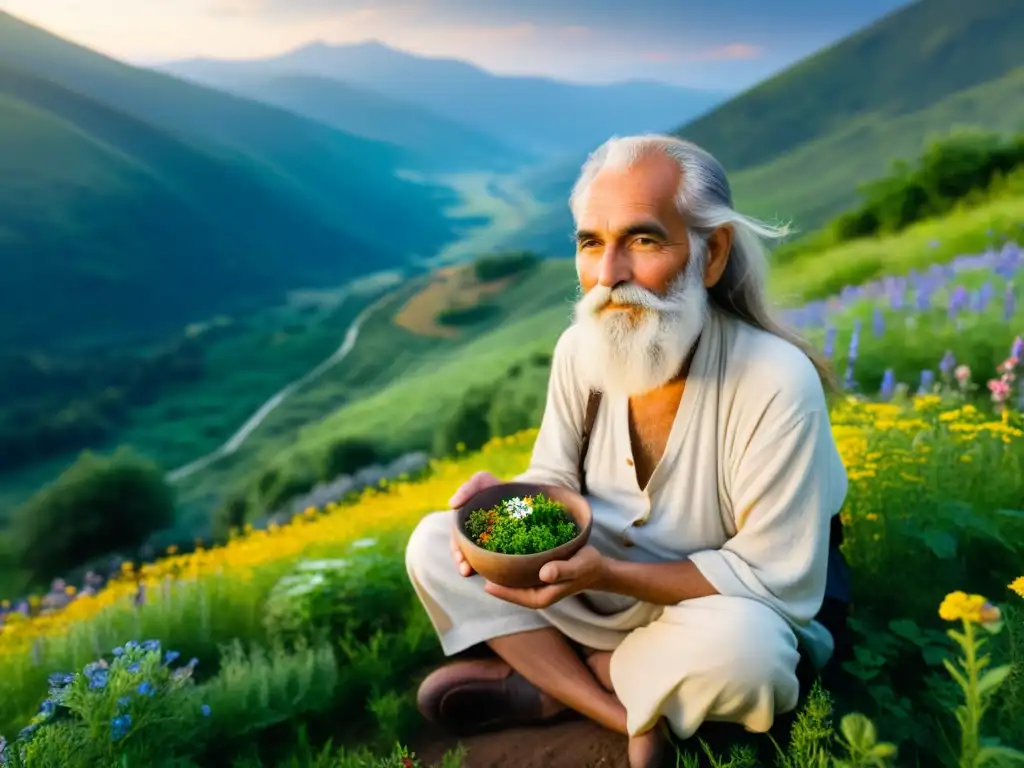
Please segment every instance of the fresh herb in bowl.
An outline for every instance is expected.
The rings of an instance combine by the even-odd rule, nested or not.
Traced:
[[[479,509],[471,512],[465,525],[465,532],[476,545],[488,551],[510,555],[529,555],[548,551],[571,541],[579,535],[580,529],[564,505],[549,498],[542,493],[532,496],[514,497],[506,499],[489,509]]]

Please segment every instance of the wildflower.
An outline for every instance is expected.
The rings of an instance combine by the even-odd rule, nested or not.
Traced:
[[[895,371],[891,368],[887,368],[884,372],[880,390],[880,397],[885,400],[891,399],[895,391],[896,386]]]
[[[131,716],[127,714],[122,714],[113,718],[111,722],[111,739],[115,741],[119,741],[127,735],[131,725]]]
[[[926,369],[921,371],[920,381],[918,391],[918,395],[924,395],[929,393],[933,387],[934,383],[934,373],[931,369]]]
[[[955,368],[954,375],[955,379],[962,388],[970,381],[971,373],[969,366],[965,365],[960,365]]]
[[[830,326],[826,329],[823,350],[823,354],[830,360],[834,352],[837,331],[835,327]]]
[[[203,704],[200,709],[201,713],[204,717],[210,717],[212,710],[208,704]]]
[[[999,621],[1000,617],[999,609],[988,602],[983,596],[975,594],[969,595],[962,591],[955,591],[946,596],[939,608],[939,617],[946,621],[957,621],[961,620],[973,623],[990,624]]]
[[[139,695],[146,696],[154,696],[156,692],[154,686],[148,681],[142,681],[137,688]]]
[[[884,316],[880,308],[876,306],[873,312],[873,321],[872,326],[875,337],[881,337],[884,333],[885,325]]]
[[[943,376],[946,377],[950,376],[953,372],[956,366],[956,358],[951,350],[946,350],[946,351],[939,364],[939,369]]]
[[[1009,584],[1009,589],[1016,593],[1016,594],[1022,598],[1024,598],[1024,576],[1019,577]]]
[[[504,506],[510,517],[517,519],[522,519],[532,514],[533,508],[531,502],[526,499],[513,498],[505,501]]]

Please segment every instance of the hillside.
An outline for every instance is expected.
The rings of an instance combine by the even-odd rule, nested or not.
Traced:
[[[608,85],[577,85],[536,77],[510,77],[494,75],[463,61],[417,57],[377,42],[333,46],[320,43],[306,46],[274,58],[240,61],[200,59],[166,63],[160,69],[204,82],[224,84],[254,77],[301,74],[335,78],[426,109],[530,152],[553,154],[583,151],[612,134],[662,130],[703,113],[727,97],[723,94],[645,82]]]
[[[524,380],[519,382],[524,406],[516,402],[509,412],[542,401],[547,382],[546,368],[529,365],[533,356],[549,351],[571,320],[571,302],[577,283],[572,259],[552,259],[542,262],[534,274],[485,301],[501,308],[486,322],[467,328],[454,339],[437,339],[425,334],[412,335],[401,323],[402,309],[410,307],[409,292],[420,287],[422,280],[404,287],[400,300],[368,321],[348,362],[287,402],[253,434],[251,441],[231,462],[222,462],[189,479],[180,490],[185,504],[202,507],[223,499],[224,490],[273,466],[301,477],[331,443],[345,439],[368,440],[390,452],[429,449],[437,431],[472,388],[492,382],[514,366],[521,366]],[[962,254],[979,253],[1008,238],[1020,240],[1024,197],[1018,191],[939,219],[923,221],[894,236],[848,243],[832,248],[824,257],[794,261],[771,270],[771,296],[784,307],[793,308],[840,293],[846,286],[857,285],[889,275],[900,276],[951,261]],[[942,352],[929,349],[902,350],[884,363],[914,370],[916,358],[936,352],[936,363]]]
[[[1024,5],[1016,0],[981,0],[966,6],[947,0],[920,0],[812,56],[674,132],[713,151],[729,171],[737,204],[756,216],[792,220],[801,231],[812,230],[856,201],[858,185],[884,174],[893,160],[917,158],[925,141],[962,125],[1009,133],[1024,129],[1024,49],[1018,44],[1024,35]],[[539,196],[552,202],[548,211],[502,241],[506,245],[558,252],[564,249],[571,222],[565,201],[584,156],[574,163],[563,163],[535,175]]]
[[[222,82],[210,79],[207,83],[234,93],[280,107],[351,134],[396,145],[410,151],[410,161],[418,170],[433,171],[493,170],[507,171],[533,159],[529,154],[466,125],[436,114],[427,109],[330,78],[308,75],[281,75],[264,77],[228,77]]]
[[[322,281],[365,270],[366,260],[394,260],[395,256],[306,215],[299,202],[266,189],[241,168],[151,126],[46,81],[0,68],[0,176],[6,181],[0,187],[0,236],[5,254],[4,279],[0,284],[0,343],[6,348],[80,340],[97,335],[133,333],[143,326],[154,329],[180,324],[247,297],[277,295],[285,286]],[[295,244],[302,244],[302,259],[294,259]]]
[[[57,37],[0,12],[0,66],[49,81],[189,141],[203,145],[222,162],[245,166],[251,183],[290,205],[305,207],[308,217],[345,232],[372,234],[374,230],[388,232],[386,249],[396,262],[411,254],[428,255],[451,236],[441,209],[451,201],[448,191],[409,182],[399,176],[409,159],[406,150],[351,135],[277,108],[188,83],[164,74],[128,66]],[[31,160],[22,174],[30,176],[43,165]],[[299,229],[293,247],[302,248],[306,238]],[[392,226],[395,220],[403,221],[403,227]],[[203,204],[208,208],[214,205],[212,198]]]

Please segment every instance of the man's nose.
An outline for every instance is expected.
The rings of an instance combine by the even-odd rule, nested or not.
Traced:
[[[631,264],[628,253],[616,243],[608,243],[601,258],[598,280],[599,285],[611,288],[621,283],[630,281],[632,277]]]

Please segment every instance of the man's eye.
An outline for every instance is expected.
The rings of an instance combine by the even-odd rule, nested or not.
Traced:
[[[640,236],[633,241],[638,245],[642,247],[651,247],[657,245],[657,241],[652,238],[644,236]]]
[[[595,247],[598,245],[597,241],[592,239],[580,241],[578,246],[581,250]]]

